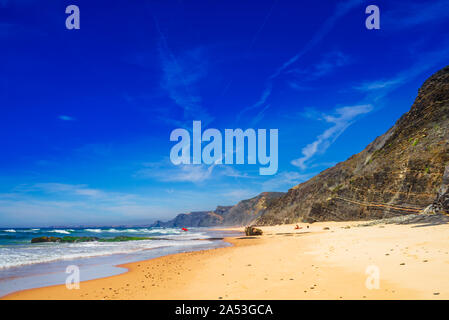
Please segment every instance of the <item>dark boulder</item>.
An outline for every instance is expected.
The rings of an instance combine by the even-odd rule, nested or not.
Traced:
[[[250,236],[261,235],[263,234],[263,231],[261,229],[249,226],[251,227],[245,227],[245,232],[246,236]]]
[[[61,238],[55,237],[42,236],[42,237],[33,238],[31,241],[31,243],[37,243],[54,242],[60,242],[61,240]]]
[[[100,239],[96,237],[80,237],[66,236],[62,238],[56,237],[40,236],[42,237],[33,238],[30,243],[39,243],[54,242],[69,243],[88,242],[97,241]]]
[[[97,237],[86,236],[76,237],[70,236],[66,236],[62,238],[60,242],[65,243],[70,243],[87,242],[97,241],[100,239]]]

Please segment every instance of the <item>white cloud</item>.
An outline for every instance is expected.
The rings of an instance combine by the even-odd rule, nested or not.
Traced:
[[[312,37],[303,48],[303,49],[281,65],[277,70],[268,77],[264,90],[259,100],[254,104],[245,108],[238,114],[237,118],[240,119],[243,114],[249,111],[263,106],[271,95],[273,88],[273,82],[286,70],[319,43],[333,28],[338,19],[345,15],[351,10],[365,1],[362,0],[351,0],[338,4],[332,16],[325,21],[325,22]]]
[[[411,81],[428,70],[436,67],[441,68],[441,63],[444,67],[447,63],[447,57],[449,54],[449,43],[446,42],[440,46],[438,50],[422,53],[418,57],[410,67],[399,72],[390,78],[364,82],[360,85],[354,86],[355,89],[366,93],[365,101],[369,101],[374,102],[383,98],[388,94],[399,87]]]
[[[398,84],[400,84],[401,80],[402,79],[391,79],[389,80],[378,80],[370,82],[366,82],[358,86],[353,87],[357,90],[362,91],[366,92],[374,90],[387,89],[392,87]]]
[[[279,190],[283,191],[307,180],[311,178],[314,174],[302,174],[298,172],[292,171],[279,172],[275,177],[273,177],[266,181],[262,184],[263,190],[268,191],[277,191]]]
[[[198,164],[185,164],[175,165],[165,159],[164,161],[144,164],[144,168],[139,170],[134,175],[135,178],[142,179],[152,179],[164,182],[186,182],[199,183],[207,180],[220,178],[221,177],[244,178],[249,178],[248,175],[240,173],[239,171],[228,165],[220,165],[216,164],[212,165]]]
[[[162,32],[156,18],[155,23],[160,39],[159,52],[163,74],[162,76],[161,87],[166,90],[171,100],[183,110],[184,118],[190,121],[194,118],[202,121],[206,126],[213,118],[202,105],[202,98],[198,93],[196,87],[201,79],[207,74],[207,61],[204,55],[203,49],[199,47],[186,51],[179,55],[175,55],[169,47],[165,36]],[[163,118],[164,120],[180,125],[181,123],[174,119]]]
[[[332,72],[336,69],[342,67],[346,65],[350,62],[350,58],[345,54],[339,51],[334,51],[324,54],[322,60],[316,64],[309,67],[303,69],[297,68],[285,72],[296,77],[295,81],[291,80],[289,84],[292,88],[301,90],[304,88],[300,83],[308,81],[312,81],[320,78]]]
[[[76,119],[70,116],[65,115],[61,115],[58,117],[60,120],[67,121],[73,121]]]
[[[195,165],[181,165],[175,170],[171,174],[167,174],[167,172],[162,173],[159,177],[161,181],[172,182],[198,182],[210,179],[212,175],[212,172],[215,166]]]
[[[85,224],[92,223],[110,224],[115,223],[131,223],[133,219],[137,219],[141,222],[148,223],[155,219],[168,215],[174,214],[176,209],[172,199],[156,196],[114,192],[91,188],[86,185],[76,185],[60,183],[38,183],[19,185],[9,193],[0,194],[0,225],[12,226],[13,224],[19,226],[43,226],[51,224],[61,224],[65,225],[81,223]]]
[[[18,186],[13,189],[13,192],[17,194],[45,194],[50,195],[55,198],[58,197],[62,197],[66,199],[77,199],[90,198],[96,201],[109,201],[113,200],[114,203],[120,202],[123,203],[128,203],[136,198],[134,195],[115,192],[110,192],[98,189],[91,188],[84,184],[70,184],[47,182],[46,183],[24,184]]]
[[[368,113],[373,109],[372,105],[358,105],[354,106],[348,106],[336,109],[333,114],[325,114],[321,117],[327,122],[333,125],[316,138],[316,140],[306,146],[302,150],[302,157],[294,160],[290,163],[304,170],[307,168],[306,162],[316,154],[324,153],[331,144],[353,123],[358,116]]]
[[[330,145],[355,121],[358,116],[368,113],[373,109],[372,103],[377,103],[389,93],[420,75],[424,72],[439,65],[449,54],[449,47],[447,43],[438,50],[425,53],[420,56],[411,67],[401,71],[389,79],[385,79],[365,82],[361,85],[353,87],[357,90],[363,91],[365,94],[363,101],[370,101],[369,105],[366,103],[354,106],[346,107],[337,109],[333,115],[324,115],[323,120],[334,125],[326,130],[316,138],[316,140],[306,146],[302,150],[302,157],[294,160],[290,163],[302,169],[307,169],[306,162],[312,158],[315,154],[325,152]]]
[[[235,189],[223,193],[223,197],[229,201],[233,201],[237,202],[235,204],[240,201],[245,199],[249,199],[253,197],[257,196],[258,192],[253,190],[245,189]]]

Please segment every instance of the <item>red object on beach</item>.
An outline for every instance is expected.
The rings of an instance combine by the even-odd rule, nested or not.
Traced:
[[[297,225],[296,224],[295,229],[302,229],[302,227],[300,227]]]
[[[188,231],[188,229],[186,228],[182,228],[183,231]]]

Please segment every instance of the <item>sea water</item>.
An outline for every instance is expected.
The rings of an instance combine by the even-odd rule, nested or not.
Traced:
[[[59,284],[64,284],[67,276],[65,272],[68,265],[77,265],[80,269],[80,277],[82,281],[119,274],[125,272],[124,268],[115,267],[116,265],[149,259],[175,253],[220,247],[228,245],[219,239],[224,236],[230,236],[239,234],[204,228],[193,228],[186,232],[178,228],[106,228],[16,228],[0,229],[0,296],[19,290]],[[86,236],[102,238],[113,238],[117,236],[142,237],[150,237],[155,239],[117,242],[100,242],[96,241],[75,243],[31,243],[31,239],[42,236],[52,236],[56,237],[71,236],[77,237]]]

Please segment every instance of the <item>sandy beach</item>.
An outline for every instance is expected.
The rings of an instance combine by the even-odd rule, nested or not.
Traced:
[[[299,224],[302,229],[295,230],[293,225],[262,227],[264,234],[259,237],[248,237],[226,238],[233,246],[223,248],[176,254],[124,265],[129,271],[122,275],[82,282],[79,290],[69,290],[63,285],[27,290],[10,294],[2,299],[218,299],[449,299],[449,225],[407,225],[385,224],[361,226],[361,222],[323,222],[309,225]]]

